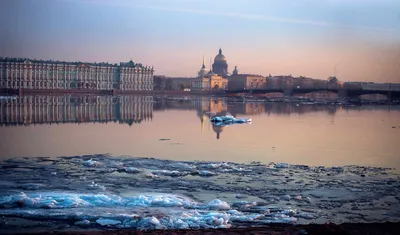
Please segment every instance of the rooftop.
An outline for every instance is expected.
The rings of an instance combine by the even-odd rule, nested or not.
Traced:
[[[0,62],[17,62],[21,63],[25,62],[36,63],[53,65],[58,64],[74,65],[78,66],[79,65],[98,66],[106,66],[110,67],[127,66],[132,67],[137,66],[141,68],[142,68],[146,67],[144,66],[140,63],[134,63],[132,60],[128,62],[120,62],[120,65],[116,64],[118,63],[113,64],[106,62],[97,62],[99,63],[93,62],[89,62],[73,61],[75,62],[67,61],[62,61],[56,60],[58,61],[36,59],[22,58],[0,57]]]
[[[241,77],[246,76],[252,76],[261,77],[265,78],[266,77],[258,74],[235,74],[237,75],[232,75],[229,77],[239,77],[243,76]]]

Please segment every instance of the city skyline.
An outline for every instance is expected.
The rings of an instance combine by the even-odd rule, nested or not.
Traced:
[[[289,74],[324,79],[335,75],[342,81],[400,82],[400,14],[400,3],[391,0],[381,1],[317,1],[311,0],[298,2],[292,1],[279,2],[275,1],[193,1],[171,0],[138,1],[48,0],[39,1],[18,0],[18,1],[1,1],[0,14],[3,22],[9,22],[0,26],[0,33],[4,41],[0,47],[2,56],[73,61],[107,62],[116,63],[122,60],[131,60],[154,66],[156,75],[195,77],[205,56],[206,68],[211,67],[207,62],[218,54],[218,48],[222,48],[227,59],[229,73],[237,66],[240,72],[267,75]]]

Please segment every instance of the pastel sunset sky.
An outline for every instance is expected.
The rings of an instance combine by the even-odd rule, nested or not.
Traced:
[[[400,82],[400,1],[396,0],[139,0],[0,0],[0,56],[19,57],[72,61],[109,62],[114,63],[131,60],[155,67],[156,74],[172,76],[195,76],[200,68],[204,54],[207,68],[221,46],[231,72],[236,64],[241,73],[251,73],[265,75],[275,75],[288,74],[324,79],[335,74],[341,81],[359,81]]]

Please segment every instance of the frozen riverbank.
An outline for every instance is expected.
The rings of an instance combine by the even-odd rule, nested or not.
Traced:
[[[272,223],[302,224],[313,223],[373,222],[400,221],[400,199],[396,192],[400,189],[399,176],[388,169],[356,166],[332,167],[313,167],[280,163],[263,164],[259,163],[243,164],[224,162],[175,161],[146,158],[119,157],[103,155],[51,158],[29,158],[13,159],[1,162],[0,181],[0,215],[5,225],[0,228],[0,232],[20,230],[45,231],[51,229],[92,229],[97,228],[132,229],[227,228],[248,225],[259,226]]]
[[[345,234],[350,235],[379,235],[383,234],[390,235],[397,235],[400,228],[400,222],[396,223],[387,222],[385,223],[345,223],[340,225],[330,224],[317,224],[299,225],[277,224],[271,224],[263,226],[234,228],[216,229],[192,229],[158,230],[136,231],[123,229],[117,230],[80,230],[60,231],[45,233],[33,233],[43,235],[47,234],[72,235],[127,235],[138,234],[143,235],[147,234],[156,235],[212,235],[216,234],[233,235],[241,235],[245,234],[258,235],[265,234],[272,235],[300,235],[304,234],[311,235],[318,235],[322,234],[327,235],[341,235]]]

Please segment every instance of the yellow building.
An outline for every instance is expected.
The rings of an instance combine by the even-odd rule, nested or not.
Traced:
[[[198,73],[198,77],[192,80],[192,90],[199,91],[220,90],[225,90],[227,87],[228,80],[214,73],[213,73],[211,69],[208,73],[205,73],[206,69],[205,70],[204,57],[203,59],[203,64],[200,71]]]
[[[237,68],[235,68],[235,70],[232,75],[227,79],[229,79],[228,88],[230,90],[252,89],[265,89],[266,87],[266,79],[265,77],[260,75],[246,74],[238,74],[237,72]]]

